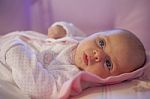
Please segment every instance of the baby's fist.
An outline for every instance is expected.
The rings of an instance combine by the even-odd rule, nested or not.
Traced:
[[[54,26],[53,26],[49,28],[48,29],[48,37],[51,38],[58,39],[66,36],[66,34],[67,34],[65,29],[61,26],[60,25],[56,25]]]

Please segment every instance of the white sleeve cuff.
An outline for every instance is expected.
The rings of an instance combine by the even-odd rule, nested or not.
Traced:
[[[60,22],[55,22],[52,26],[52,27],[58,25],[62,26],[66,31],[67,33],[66,37],[67,36],[76,36],[80,34],[83,35],[84,33],[71,23],[66,22],[62,21]]]

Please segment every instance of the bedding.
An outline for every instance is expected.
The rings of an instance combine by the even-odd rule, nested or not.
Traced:
[[[134,99],[134,98],[147,99],[150,95],[150,84],[149,80],[150,76],[148,75],[150,70],[150,68],[146,68],[144,73],[140,74],[135,73],[134,76],[138,76],[143,75],[138,79],[137,79],[130,81],[126,81],[122,83],[118,84],[114,84],[115,82],[115,79],[114,82],[109,82],[109,79],[105,80],[99,80],[112,84],[113,84],[115,85],[110,85],[104,86],[97,84],[98,81],[96,77],[90,74],[83,72],[77,75],[76,75],[74,79],[69,81],[65,84],[61,90],[61,92],[59,98],[62,99],[68,99],[68,98],[71,94],[71,97],[69,98],[75,99],[79,98],[80,99],[100,99],[98,98],[106,99],[104,98],[113,99],[127,99],[125,98]],[[30,97],[21,92],[19,88],[14,84],[7,81],[1,80],[0,81],[0,98],[5,99],[31,99]],[[27,35],[32,37],[33,38],[42,39],[46,39],[46,36],[34,32],[30,32],[30,34],[24,34],[22,35]],[[92,81],[97,82],[94,84],[89,83],[89,81]],[[149,67],[150,64],[149,64],[148,62],[146,66]],[[93,88],[87,88],[87,86],[91,86]],[[147,52],[147,55],[149,55],[149,52]],[[120,80],[121,81],[123,81],[124,78]],[[73,80],[75,80],[75,83],[73,83]],[[82,80],[84,82],[81,84]],[[130,77],[133,78],[135,78],[134,77]],[[65,86],[66,84],[67,86],[67,87]],[[83,88],[84,90],[81,89]],[[147,61],[149,62],[149,60]],[[110,79],[112,79],[111,77]],[[92,77],[89,77],[90,76]],[[78,85],[80,86],[77,86]]]
[[[140,80],[132,80],[134,81],[129,81],[122,83],[114,85],[105,86],[101,87],[98,87],[90,88],[84,91],[79,95],[71,98],[72,99],[149,99],[150,95],[150,81]]]
[[[134,81],[130,81],[115,85],[111,85],[107,86],[99,87],[88,88],[78,95],[70,98],[71,99],[149,99],[150,95],[150,81],[140,80],[132,80]],[[29,99],[31,98],[27,96],[22,94],[21,92],[17,87],[13,85],[8,82],[5,82],[0,80],[0,99]]]

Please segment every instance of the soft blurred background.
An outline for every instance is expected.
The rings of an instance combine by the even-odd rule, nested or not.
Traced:
[[[53,22],[58,21],[66,21],[74,23],[74,24],[82,30],[88,35],[95,32],[111,29],[116,28],[122,28],[127,29],[135,33],[141,40],[144,44],[146,49],[150,50],[150,17],[150,0],[0,0],[0,34],[5,34],[13,31],[24,30],[31,30],[47,34],[47,29]]]

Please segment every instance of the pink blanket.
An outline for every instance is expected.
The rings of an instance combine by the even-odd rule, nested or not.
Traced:
[[[116,76],[112,76],[105,79],[103,79],[97,76],[90,73],[84,71],[79,73],[72,79],[66,82],[62,87],[59,95],[59,99],[67,99],[71,96],[72,96],[76,95],[80,93],[86,88],[94,86],[99,86],[109,84],[114,84],[122,82],[122,81],[134,79],[140,77],[145,78],[143,77],[148,77],[148,73],[150,72],[150,61],[148,57],[146,58],[148,59],[146,64],[141,68],[137,70],[130,73],[126,73]]]

